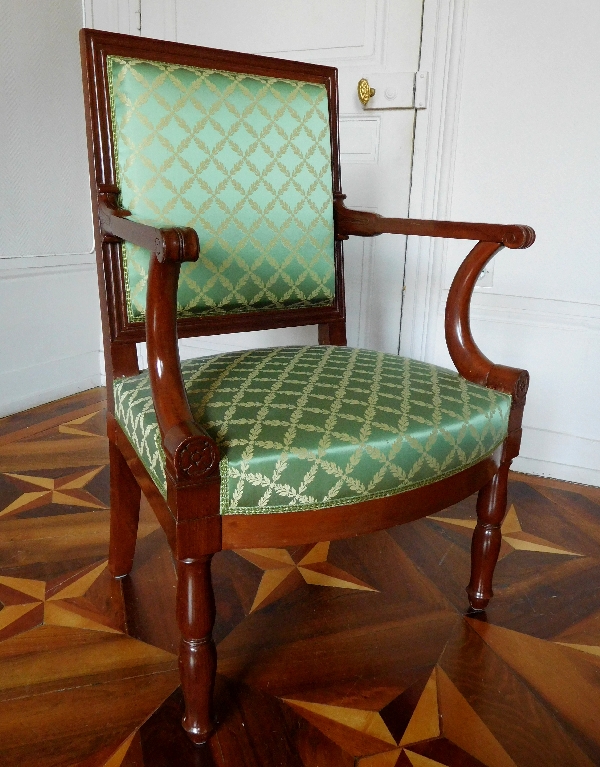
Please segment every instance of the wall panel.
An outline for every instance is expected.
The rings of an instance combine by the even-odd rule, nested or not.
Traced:
[[[78,37],[83,21],[81,0],[50,3],[44,0],[2,4],[3,40],[0,50],[0,136],[0,167],[0,321],[3,331],[0,337],[0,416],[27,408],[100,384],[100,320],[93,251],[93,238]]]
[[[0,417],[15,412],[100,385],[100,336],[99,307],[95,266],[90,263],[73,266],[5,269],[0,272],[0,307],[3,329],[0,339]]]

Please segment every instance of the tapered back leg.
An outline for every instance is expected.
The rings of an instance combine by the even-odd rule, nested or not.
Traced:
[[[116,444],[109,440],[110,476],[110,498],[111,502],[110,523],[109,567],[113,577],[123,577],[130,572],[134,557],[140,509],[141,490],[120,450]]]

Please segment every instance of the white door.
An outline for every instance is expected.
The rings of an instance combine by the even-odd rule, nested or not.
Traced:
[[[408,216],[415,119],[413,104],[414,73],[419,69],[423,0],[230,0],[128,0],[129,26],[125,30],[121,21],[118,30],[163,39],[331,65],[339,68],[340,132],[343,189],[347,206],[373,211],[386,216]],[[344,244],[348,339],[349,345],[398,353],[406,244],[405,237],[384,235],[374,238],[352,238]],[[292,329],[234,336],[181,342],[183,356],[259,344],[317,342],[315,329]],[[365,76],[377,93],[365,110],[357,97],[357,82]],[[94,23],[99,19],[97,9],[114,5],[115,0],[94,0]]]

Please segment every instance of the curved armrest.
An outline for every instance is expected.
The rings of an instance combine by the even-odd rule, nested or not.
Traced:
[[[219,452],[217,444],[203,428],[194,421],[188,402],[181,371],[177,339],[177,292],[181,262],[198,260],[200,250],[198,236],[194,229],[187,227],[158,228],[126,219],[130,212],[119,208],[117,203],[119,190],[115,185],[103,185],[99,191],[98,210],[102,234],[134,243],[151,251],[147,290],[146,335],[150,381],[155,410],[165,452],[167,473],[179,484],[198,482],[218,472]]]
[[[146,334],[150,381],[155,410],[165,452],[167,473],[179,483],[198,481],[211,475],[218,469],[219,451],[215,441],[193,420],[182,379],[177,340],[177,291],[181,262],[196,261],[199,256],[199,243],[197,233],[192,228],[158,228],[128,220],[130,212],[119,208],[117,203],[119,190],[115,185],[103,185],[99,192],[98,208],[101,230],[105,237],[128,241],[151,251],[147,291]]]
[[[219,452],[217,444],[203,428],[194,421],[189,405],[182,376],[177,341],[177,291],[180,268],[179,261],[165,259],[162,263],[153,255],[150,262],[147,297],[146,330],[149,373],[154,404],[166,458],[167,473],[178,483],[195,482],[205,479],[218,472]]]
[[[446,340],[450,355],[459,373],[467,380],[512,395],[512,404],[509,425],[509,434],[519,435],[523,409],[529,382],[528,371],[495,364],[482,353],[474,341],[470,327],[470,303],[476,282],[485,265],[504,246],[515,249],[529,248],[535,240],[535,232],[531,227],[523,225],[499,225],[396,218],[386,218],[370,212],[350,210],[344,206],[345,195],[336,193],[334,197],[334,214],[337,239],[346,239],[349,235],[374,236],[384,233],[425,236],[458,239],[479,240],[458,269],[451,286],[446,305],[445,328]],[[518,451],[518,438],[508,451],[516,455]]]
[[[473,339],[470,326],[470,303],[476,282],[483,268],[502,247],[499,243],[478,242],[467,256],[459,268],[453,280],[447,299],[445,317],[445,330],[447,346],[451,357],[459,373],[468,380],[511,395],[512,403],[509,425],[509,434],[520,429],[523,408],[529,384],[529,373],[525,370],[518,369],[492,363],[480,350]]]
[[[535,241],[535,234],[533,228],[522,225],[500,225],[413,219],[387,218],[371,212],[357,211],[346,208],[343,202],[344,195],[336,195],[334,201],[334,212],[337,238],[344,239],[351,235],[366,236],[375,236],[385,233],[459,239],[477,240],[502,244],[510,248],[527,248]]]

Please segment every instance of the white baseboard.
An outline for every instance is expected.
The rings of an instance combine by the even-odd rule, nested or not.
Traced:
[[[532,375],[527,400],[521,455],[513,462],[513,468],[517,471],[600,487],[600,410],[596,407],[598,364],[592,351],[597,348],[600,329],[600,305],[493,293],[482,290],[473,295],[471,315],[474,336],[482,351],[497,362],[528,369]],[[436,352],[434,361],[438,364],[451,366],[443,335],[443,316],[440,312],[436,330]]]
[[[99,364],[100,322],[95,271],[90,253],[4,258],[0,264],[0,318],[6,331],[0,338],[0,417],[101,385]]]
[[[0,373],[0,391],[2,391],[2,399],[0,403],[0,417],[15,413],[102,385],[98,359],[98,351],[93,351],[64,358],[47,361],[30,367]]]
[[[515,471],[600,487],[600,440],[587,438],[538,428],[524,427],[521,453],[511,466]]]
[[[596,487],[600,487],[600,470],[598,470],[530,458],[524,456],[520,456],[512,462],[511,469],[517,472],[560,480],[580,484]]]

